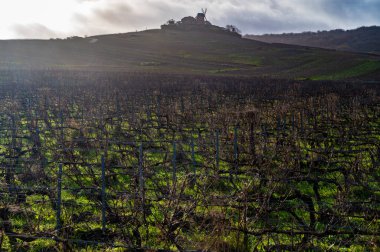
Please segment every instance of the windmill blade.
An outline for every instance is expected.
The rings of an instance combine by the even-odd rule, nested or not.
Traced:
[[[207,14],[207,8],[205,8],[203,13],[204,13],[205,19],[207,22],[206,12]]]

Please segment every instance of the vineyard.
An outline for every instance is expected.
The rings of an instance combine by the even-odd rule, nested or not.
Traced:
[[[177,75],[50,71],[36,71],[0,72],[0,250],[9,251],[234,251],[376,251],[380,246],[380,85],[373,83],[274,80],[262,78]]]

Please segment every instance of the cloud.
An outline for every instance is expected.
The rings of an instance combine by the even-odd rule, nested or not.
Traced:
[[[188,11],[188,7],[182,4],[179,4],[175,2],[152,0],[131,0],[127,2],[120,0],[96,0],[96,3],[82,3],[88,6],[88,10],[86,13],[80,12],[75,12],[72,16],[72,21],[79,31],[88,34],[94,35],[93,34],[122,32],[140,30],[147,28],[157,28],[171,18],[179,19],[186,15],[187,16],[194,13]],[[78,0],[82,2],[84,0]]]
[[[87,2],[96,2],[101,0],[74,0],[80,3]]]
[[[35,37],[44,38],[59,35],[71,36],[76,35],[82,36],[109,33],[118,33],[153,28],[157,28],[171,18],[178,20],[185,16],[194,16],[203,8],[208,8],[208,18],[214,25],[223,26],[230,24],[236,25],[245,33],[255,34],[325,30],[338,28],[349,29],[365,25],[380,25],[380,0],[374,0],[65,0],[65,4],[59,0],[50,0],[48,1],[60,3],[61,7],[70,6],[65,9],[63,18],[40,20],[12,26],[18,37]],[[35,12],[42,11],[44,6],[36,6]],[[55,26],[51,25],[51,21],[56,22]],[[22,18],[15,17],[16,21]]]
[[[34,24],[17,24],[13,25],[13,30],[17,37],[24,38],[38,38],[47,39],[57,37],[57,33],[45,26],[41,24],[37,23],[32,23]]]
[[[366,25],[380,24],[380,1],[376,0],[321,0],[317,1],[313,0],[263,0],[259,1],[239,0],[241,1],[229,1],[230,5],[226,4],[223,5],[219,3],[216,7],[219,14],[216,15],[216,21],[219,25],[224,22],[228,22],[233,23],[239,27],[246,33],[267,33],[290,32],[341,28],[348,29]],[[240,3],[235,5],[236,2]]]
[[[112,25],[117,25],[124,24],[131,21],[136,20],[136,14],[133,10],[131,6],[125,3],[116,3],[115,5],[109,6],[106,8],[99,8],[95,10],[93,14],[94,14],[95,18],[99,19]]]

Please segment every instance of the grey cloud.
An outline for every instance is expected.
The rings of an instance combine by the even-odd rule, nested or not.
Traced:
[[[378,15],[380,12],[380,1],[363,0],[357,1],[359,0],[344,0],[346,1],[338,0],[323,0],[323,4],[325,11],[335,16],[335,15],[342,18],[358,18],[358,14],[360,17],[365,16]]]
[[[35,23],[31,24],[16,24],[12,26],[13,30],[17,37],[24,38],[41,38],[45,39],[57,37],[57,33],[45,26],[41,24]]]
[[[85,14],[79,13],[73,13],[72,20],[75,25],[81,32],[85,31],[86,34],[99,34],[108,28],[108,32],[124,32],[147,27],[152,28],[157,28],[171,18],[181,18],[185,15],[189,15],[187,8],[181,4],[152,0],[130,1],[131,4],[121,0],[113,0],[110,4],[106,5],[104,2],[91,10],[90,13]]]
[[[75,23],[85,25],[87,25],[90,21],[88,17],[80,13],[74,13],[72,17],[72,19]]]
[[[130,22],[136,20],[136,15],[131,6],[125,3],[120,2],[113,5],[111,5],[105,8],[99,8],[94,10],[93,14],[95,19],[99,19],[112,25],[116,25],[125,24]]]
[[[318,1],[304,0],[269,0],[255,1],[256,4],[264,4],[264,10],[254,8],[254,5],[249,6],[249,1],[242,0],[240,5],[235,8],[226,9],[223,15],[217,19],[218,23],[228,20],[228,22],[233,23],[242,29],[246,33],[264,33],[293,32],[342,28],[346,29],[358,27],[364,25],[372,25],[380,23],[380,1],[376,0],[362,0],[364,1],[349,0],[345,1],[341,0],[322,0]]]
[[[339,28],[345,29],[358,27],[364,25],[373,25],[380,24],[380,0],[268,0],[181,0],[111,0],[107,1],[101,0],[76,0],[80,1],[95,1],[94,7],[89,14],[77,13],[73,16],[73,21],[79,31],[87,30],[87,33],[114,32],[124,32],[144,28],[157,28],[163,23],[172,18],[178,20],[185,16],[194,15],[202,8],[209,8],[208,19],[213,23],[220,26],[231,24],[238,26],[244,33],[264,33],[295,32],[311,30],[319,30]]]

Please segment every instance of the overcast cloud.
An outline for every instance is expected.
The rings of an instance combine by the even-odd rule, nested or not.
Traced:
[[[233,24],[239,27],[244,33],[253,34],[326,30],[339,28],[350,29],[362,26],[380,25],[380,0],[0,0],[0,39],[19,38],[44,38],[92,35],[108,33],[117,33],[156,28],[171,18],[178,20],[185,16],[193,16],[203,8],[208,8],[207,18],[215,25],[224,26],[228,24]]]

